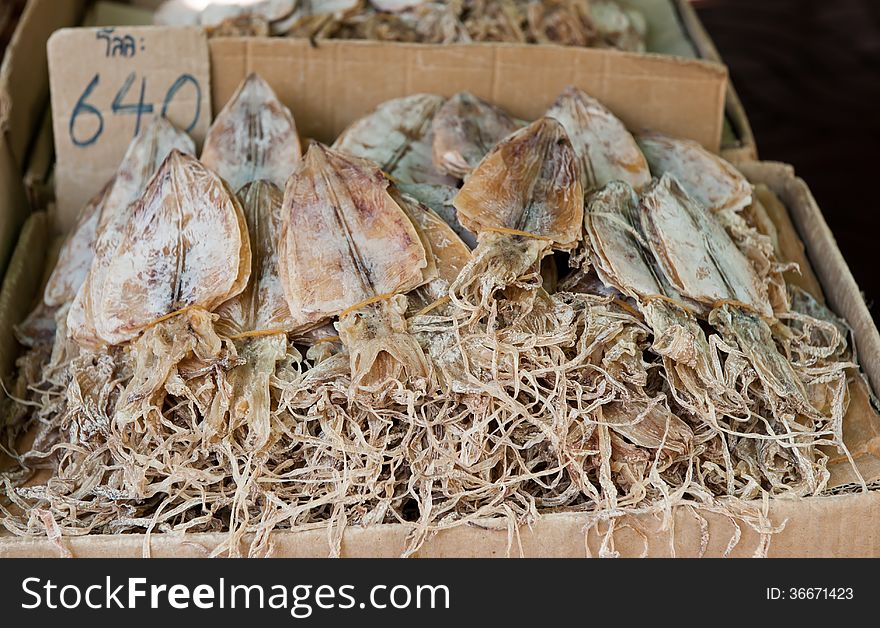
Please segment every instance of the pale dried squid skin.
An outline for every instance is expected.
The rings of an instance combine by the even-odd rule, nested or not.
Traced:
[[[96,330],[107,344],[117,344],[133,338],[161,318],[183,309],[193,307],[210,311],[245,288],[250,274],[251,254],[245,219],[239,202],[223,181],[194,158],[175,150],[167,158],[133,209],[131,221],[118,248],[107,266],[103,289],[95,316]]]
[[[590,197],[585,215],[585,254],[581,253],[577,258],[588,267],[591,261],[603,282],[613,286],[624,294],[641,299],[666,295],[663,278],[657,273],[652,259],[640,240],[640,230],[632,221],[638,218],[639,198],[631,186],[624,182],[616,181],[608,184]]]
[[[228,21],[243,17],[256,17],[267,22],[272,22],[284,19],[292,13],[297,3],[296,0],[241,0],[235,1],[223,0],[219,1],[201,0],[165,0],[153,14],[153,22],[158,25],[181,26],[195,26],[199,25],[209,28],[218,28]]]
[[[593,265],[603,282],[636,299],[640,311],[654,334],[652,350],[659,355],[670,360],[676,376],[667,367],[670,385],[677,389],[679,382],[694,399],[702,399],[707,388],[712,392],[723,389],[723,378],[714,368],[713,352],[695,316],[685,305],[683,300],[662,274],[647,247],[639,216],[639,199],[630,186],[622,182],[612,182],[591,197],[585,217],[585,229],[592,252]]]
[[[439,109],[433,119],[432,125],[433,135],[433,161],[438,171],[459,178],[463,178],[472,171],[487,153],[501,140],[519,128],[519,124],[502,109],[483,100],[468,92],[460,92],[447,100]]]
[[[505,138],[482,160],[459,191],[453,202],[461,222],[466,228],[479,234],[486,230],[507,229],[528,233],[551,240],[555,249],[572,250],[581,239],[584,207],[584,194],[576,156],[565,130],[560,123],[550,117],[543,117]]]
[[[470,249],[447,223],[440,216],[427,206],[404,194],[393,192],[392,197],[406,213],[422,236],[423,242],[427,241],[426,251],[431,250],[435,271],[429,279],[437,278],[448,283],[454,280],[470,258]]]
[[[394,12],[403,11],[426,3],[430,0],[369,0],[369,3],[377,9],[386,12]]]
[[[714,212],[725,210],[738,210],[750,205],[752,197],[752,188],[747,179],[727,161],[703,148],[699,143],[691,140],[673,138],[656,133],[640,134],[636,139],[650,166],[652,174],[658,178],[667,173],[674,176],[691,197],[703,206]]]
[[[647,24],[643,14],[631,8],[624,8],[616,2],[605,0],[591,2],[590,9],[590,15],[601,38],[605,44],[616,49],[642,53],[646,50],[645,39],[647,31]]]
[[[245,215],[252,259],[250,279],[244,291],[217,307],[216,312],[219,317],[216,324],[218,331],[228,336],[246,335],[255,333],[276,332],[283,333],[295,329],[296,323],[290,311],[279,274],[278,248],[281,231],[283,192],[270,181],[259,180],[245,185],[238,194]]]
[[[341,133],[332,146],[335,150],[372,161],[396,180],[407,183],[455,185],[455,179],[438,172],[434,166],[432,154],[433,148],[432,120],[445,101],[443,97],[432,94],[417,94],[387,101],[381,104],[372,112],[354,122]]]
[[[626,182],[639,192],[651,182],[651,173],[646,160],[636,141],[621,121],[602,104],[577,87],[568,86],[545,114],[559,121],[565,129],[580,162],[585,190],[599,189],[614,180]]]
[[[426,283],[408,294],[408,304],[410,311],[418,312],[430,306],[445,295],[449,286],[458,276],[461,270],[470,260],[470,249],[447,223],[431,209],[410,196],[394,191],[391,194],[397,204],[403,209],[414,225],[426,250],[426,255],[430,258],[428,268],[432,272],[426,274]]]
[[[191,155],[195,150],[193,140],[161,116],[151,120],[131,142],[117,170],[112,183],[101,206],[96,231],[93,256],[87,275],[78,290],[70,308],[67,321],[68,333],[81,345],[96,346],[104,344],[95,327],[94,316],[99,306],[101,292],[105,283],[107,268],[130,222],[133,203],[140,197],[162,163],[174,149]]]
[[[748,259],[738,248],[715,216],[691,198],[673,176],[666,174],[653,184],[641,198],[642,224],[657,263],[673,287],[684,296],[713,307],[719,302],[734,301],[767,317],[772,317],[773,311],[767,297],[767,288]]]
[[[367,160],[349,156],[315,143],[311,145],[303,162],[289,180],[284,194],[282,231],[279,246],[281,279],[290,310],[301,325],[312,325],[338,315],[348,308],[382,295],[406,292],[422,284],[427,263],[426,252],[412,223],[387,192],[388,181],[377,167]]]
[[[89,271],[93,257],[98,224],[104,203],[112,186],[112,181],[83,207],[76,226],[64,243],[59,253],[58,260],[48,280],[44,291],[43,300],[47,306],[56,307],[72,302]]]
[[[254,72],[244,79],[212,124],[206,136],[201,158],[203,164],[217,173],[236,191],[249,182],[260,180],[266,180],[282,188],[301,159],[301,147],[294,119],[289,109],[283,105],[267,82]]]
[[[413,197],[431,209],[447,223],[471,250],[477,246],[477,239],[475,234],[467,229],[459,222],[456,209],[453,204],[453,200],[458,191],[457,187],[445,185],[397,183],[396,187],[401,191]]]

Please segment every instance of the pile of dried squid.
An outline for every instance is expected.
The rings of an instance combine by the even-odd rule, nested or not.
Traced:
[[[155,24],[202,26],[211,37],[236,36],[275,36],[306,37],[313,40],[328,39],[351,39],[431,43],[501,42],[551,44],[618,49],[644,53],[647,25],[642,14],[613,0],[231,0],[210,2],[203,0],[167,0],[154,15]]]
[[[400,522],[411,526],[408,554],[439,530],[489,517],[505,517],[512,529],[552,511],[581,511],[612,524],[627,513],[668,515],[679,503],[728,515],[767,536],[774,528],[750,499],[818,494],[826,489],[828,448],[843,450],[842,424],[849,400],[847,370],[855,366],[844,322],[782,276],[793,268],[777,259],[772,228],[749,183],[733,167],[695,143],[650,133],[634,137],[610,111],[578,88],[566,88],[545,115],[529,124],[466,92],[447,98],[423,93],[389,101],[348,127],[330,147],[312,141],[303,155],[293,116],[261,78],[251,74],[212,124],[199,159],[191,138],[157,117],[131,143],[114,178],[83,210],[77,226],[64,244],[39,305],[16,332],[28,350],[21,359],[2,442],[17,464],[4,472],[0,522],[22,535],[192,531],[229,532],[216,554],[269,553],[273,529],[317,526],[327,529],[331,553],[339,553],[344,527]]]

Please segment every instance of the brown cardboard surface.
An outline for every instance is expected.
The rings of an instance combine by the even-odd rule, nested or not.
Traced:
[[[27,202],[19,168],[5,135],[0,134],[0,271],[5,271],[6,263],[14,248],[18,232],[27,214]]]
[[[737,529],[729,517],[679,506],[669,523],[654,515],[630,517],[618,525],[611,542],[603,536],[607,524],[592,526],[584,514],[568,513],[545,515],[532,525],[510,530],[504,520],[489,520],[480,526],[466,526],[438,532],[416,553],[416,557],[539,556],[570,557],[597,556],[605,543],[603,552],[625,556],[700,556],[703,533],[700,517],[705,519],[709,534],[704,556],[722,556]],[[768,520],[775,526],[784,526],[770,541],[768,555],[782,557],[880,556],[880,528],[870,523],[880,519],[880,490],[795,500],[770,500],[766,503]],[[794,228],[803,235],[809,257],[819,278],[848,272],[830,234],[804,183],[795,177],[790,167],[774,163],[756,163],[740,166],[754,183],[763,183],[786,203],[791,219],[772,219],[782,241],[795,241]],[[206,556],[226,538],[221,534],[153,535],[128,534],[69,537],[62,541],[63,551],[82,557],[156,556],[161,557]],[[0,333],[11,340],[10,326],[25,315],[38,294],[47,241],[44,214],[34,215],[25,228],[0,296]],[[845,438],[867,483],[880,480],[880,420],[871,406],[868,388],[857,379],[851,389],[852,402],[844,424]],[[342,556],[397,556],[405,549],[410,527],[403,525],[382,525],[366,528],[348,527],[342,545]],[[272,556],[322,557],[330,552],[325,528],[274,532],[272,536]],[[20,538],[0,533],[0,557],[58,556],[62,549],[45,539]],[[855,328],[859,301],[846,294],[847,286],[838,287],[823,281],[830,305]],[[730,555],[750,557],[763,547],[760,534],[740,523],[741,539]],[[853,485],[857,478],[839,455],[832,460],[833,486]],[[8,374],[18,350],[10,340],[0,344],[0,369]],[[802,255],[800,247],[781,247],[787,260]],[[862,360],[869,376],[877,371],[877,358]],[[827,252],[823,257],[814,253],[818,250]]]
[[[316,47],[301,39],[210,39],[214,109],[222,106],[248,72],[259,72],[293,111],[302,135],[328,142],[349,123],[385,100],[422,91],[449,95],[465,89],[506,109],[513,115],[530,120],[540,115],[567,85],[577,85],[607,105],[632,129],[648,128],[692,139],[717,152],[719,148],[727,74],[723,66],[696,60],[556,46],[522,46],[506,44],[458,44],[452,45],[394,44],[366,41],[322,41]]]
[[[772,557],[851,557],[880,556],[880,529],[864,523],[880,519],[880,491],[863,494],[771,502],[768,513],[770,520],[785,527],[771,539],[768,555]],[[481,526],[464,526],[442,531],[427,541],[412,557],[548,557],[571,558],[594,557],[601,554],[605,525],[591,528],[585,514],[547,514],[532,525],[509,530],[504,522],[487,521]],[[61,541],[63,550],[46,540],[0,537],[0,557],[58,557],[65,550],[75,557],[206,557],[224,538],[223,534],[153,535],[148,539],[143,535],[106,535],[66,538]],[[690,508],[679,508],[666,527],[660,517],[645,516],[629,520],[615,531],[612,543],[606,543],[605,554],[633,557],[700,557],[701,521]],[[406,546],[407,525],[390,524],[365,528],[351,527],[346,529],[341,549],[342,557],[391,557],[400,555]],[[273,533],[271,557],[326,557],[329,552],[326,530],[321,529]],[[710,533],[703,556],[722,556],[738,530],[727,517],[701,512]],[[761,548],[762,538],[749,527],[740,526],[741,539],[730,554],[735,557],[751,557]]]
[[[10,149],[19,168],[23,167],[32,135],[39,123],[49,96],[49,87],[45,44],[52,32],[59,28],[78,23],[86,0],[30,0],[27,5],[0,67],[0,112],[6,112],[6,118],[0,113],[0,127],[8,137]]]
[[[154,115],[164,114],[181,128],[188,129],[197,142],[203,138],[211,118],[211,93],[206,37],[201,30],[192,28],[118,27],[61,29],[52,35],[48,43],[50,84],[56,159],[56,174],[59,223],[65,229],[73,223],[80,208],[112,175],[137,128]]]

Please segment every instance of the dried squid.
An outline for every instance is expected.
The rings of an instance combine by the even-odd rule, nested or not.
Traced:
[[[585,266],[591,264],[604,284],[612,286],[625,295],[632,297],[653,332],[653,350],[666,361],[666,372],[673,394],[696,413],[704,415],[708,412],[707,403],[728,408],[731,402],[724,397],[726,388],[718,359],[694,313],[695,304],[689,303],[668,281],[652,255],[643,230],[638,196],[627,183],[613,181],[590,198],[585,216],[588,256]]]
[[[726,161],[710,152],[694,141],[669,137],[656,133],[639,135],[637,140],[654,176],[659,177],[667,173],[673,175],[690,196],[704,207],[714,212],[742,209],[751,203],[752,193],[751,186],[744,176]]]
[[[288,305],[278,272],[278,245],[281,222],[282,192],[272,182],[261,180],[246,184],[239,193],[248,227],[252,260],[250,279],[244,291],[221,304],[216,310],[217,317],[216,332],[235,341],[238,356],[245,363],[230,370],[225,377],[230,390],[219,392],[228,399],[229,422],[225,425],[218,413],[228,403],[221,397],[221,407],[212,408],[213,429],[219,433],[232,432],[245,425],[248,429],[247,445],[250,449],[259,450],[267,445],[270,437],[270,379],[275,373],[277,364],[285,357],[287,350],[287,333],[297,327]]]
[[[339,334],[350,355],[353,384],[377,385],[404,377],[427,378],[429,369],[419,344],[408,334],[405,318],[406,298],[401,295],[427,282],[428,259],[418,233],[405,213],[388,193],[388,181],[373,163],[314,143],[309,149],[303,162],[290,179],[285,190],[280,247],[280,275],[290,309],[301,325],[315,325],[337,316]]]
[[[450,287],[450,295],[460,306],[470,300],[475,313],[481,310],[495,290],[514,284],[524,287],[540,281],[539,261],[553,249],[566,251],[575,248],[581,237],[583,214],[583,190],[576,155],[562,125],[552,118],[544,117],[513,133],[500,143],[478,164],[453,201],[463,226],[479,234],[479,243],[470,261]]]
[[[429,260],[426,271],[432,278],[428,283],[407,294],[409,310],[417,312],[424,310],[432,311],[447,300],[448,288],[469,261],[471,250],[466,244],[442,218],[431,209],[414,198],[391,189],[390,194],[395,201],[408,216],[419,235]]]
[[[406,192],[437,211],[457,232],[462,233],[453,209],[445,200],[454,197],[457,180],[440,171],[434,164],[433,155],[434,136],[433,121],[445,102],[443,97],[431,94],[417,94],[390,100],[381,104],[372,112],[349,125],[334,142],[332,149],[372,161],[391,177]]]
[[[302,160],[293,124],[265,84],[250,76],[213,128],[204,164],[173,150],[163,161],[143,138],[135,162],[160,171],[117,180],[87,208],[59,267],[48,302],[62,302],[80,281],[93,232],[101,239],[100,215],[114,191],[131,186],[115,241],[86,272],[94,343],[112,347],[82,356],[48,385],[14,389],[25,401],[4,444],[26,428],[39,427],[32,453],[18,458],[22,468],[0,474],[18,516],[0,499],[0,523],[19,534],[40,534],[47,518],[69,533],[137,531],[229,531],[216,553],[238,554],[246,532],[252,532],[251,555],[267,553],[273,529],[324,525],[337,555],[345,525],[409,524],[408,553],[438,530],[501,515],[514,530],[550,510],[577,509],[612,529],[623,514],[639,513],[669,518],[677,504],[728,515],[766,536],[773,528],[745,498],[823,493],[829,479],[830,446],[843,446],[843,420],[854,361],[845,324],[800,289],[784,286],[772,230],[758,205],[740,209],[725,164],[703,154],[678,173],[655,166],[653,182],[630,135],[612,115],[577,89],[565,90],[549,115],[499,140],[471,143],[466,135],[451,138],[467,168],[462,189],[412,181],[395,186],[370,158],[389,168],[387,146],[415,145],[422,164],[438,141],[441,113],[413,116],[436,131],[429,144],[420,125],[406,139],[381,115],[359,131],[368,160],[314,143]],[[472,252],[438,214],[452,200],[464,225],[480,235]],[[575,3],[550,5],[534,19],[564,27]],[[27,487],[20,479],[41,466],[54,474],[51,481]],[[29,353],[19,362],[22,377],[45,372]],[[564,257],[556,278],[547,261]],[[246,182],[236,196],[225,180]],[[384,138],[371,125],[377,121],[390,129]],[[283,124],[261,126],[264,114]],[[400,9],[401,15],[433,4]]]
[[[229,358],[221,340],[214,331],[212,310],[245,289],[250,274],[251,252],[245,219],[239,202],[223,181],[194,158],[175,150],[170,153],[133,208],[130,222],[116,250],[105,266],[103,288],[92,318],[100,338],[109,345],[137,339],[130,348],[135,364],[133,375],[123,394],[117,418],[123,422],[136,417],[141,410],[139,403],[146,400],[148,409],[159,404],[163,387],[184,394],[180,379],[183,370],[193,374],[211,370]]]
[[[159,167],[174,149],[188,154],[194,152],[194,145],[190,137],[175,128],[165,118],[157,117],[152,120],[130,144],[99,209],[100,213],[96,227],[96,238],[88,273],[82,283],[70,308],[67,320],[68,331],[79,344],[93,347],[102,345],[106,343],[95,327],[94,316],[100,306],[101,295],[106,282],[108,266],[130,223],[135,202],[144,191]]]

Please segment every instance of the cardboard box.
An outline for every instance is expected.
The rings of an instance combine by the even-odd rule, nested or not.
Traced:
[[[726,75],[722,68],[700,62],[586,50],[485,45],[468,47],[392,46],[367,42],[329,42],[314,49],[296,40],[218,40],[209,42],[212,108],[219,109],[248,71],[259,71],[292,109],[303,134],[327,140],[352,119],[387,98],[420,91],[453,92],[469,88],[525,117],[538,115],[566,83],[575,83],[594,93],[624,117],[633,128],[652,127],[700,139],[716,149],[723,110]],[[530,527],[509,530],[506,520],[439,531],[415,556],[585,556],[589,555],[670,556],[723,555],[732,539],[742,534],[731,555],[750,556],[765,550],[768,538],[746,527],[737,528],[728,517],[679,507],[666,519],[652,515],[628,518],[609,536],[606,524],[592,522],[582,513],[545,515]],[[750,162],[739,166],[753,182],[766,184],[785,204],[771,215],[785,244],[785,258],[812,264],[830,306],[852,326],[864,370],[875,390],[880,389],[880,336],[809,190],[787,165]],[[880,556],[880,529],[870,524],[880,516],[880,492],[857,493],[842,461],[834,460],[836,495],[796,500],[770,500],[763,505],[773,525],[784,526],[769,542],[770,556]],[[224,537],[216,534],[154,535],[124,534],[64,538],[59,541],[14,537],[0,534],[0,556],[200,556],[209,555]],[[46,214],[38,213],[27,223],[0,293],[0,371],[8,373],[19,350],[12,339],[11,326],[23,318],[38,297],[50,230]],[[880,422],[871,406],[869,389],[856,380],[845,426],[846,440],[868,482],[880,480]],[[368,528],[347,527],[341,548],[342,556],[397,556],[405,549],[409,525],[381,525]],[[273,556],[326,556],[330,550],[325,529],[279,531],[273,534]],[[89,178],[68,176],[69,161],[58,163],[59,183],[65,181],[67,193],[85,196],[106,172],[102,171]],[[130,137],[130,129],[109,134],[110,143],[99,147],[100,168],[110,168]],[[67,94],[53,94],[59,107],[69,106]],[[60,82],[83,88],[67,73]],[[690,97],[683,103],[678,96],[686,90]]]
[[[861,494],[847,481],[845,461],[833,462],[839,494],[805,499],[768,500],[764,507],[771,522],[782,529],[767,538],[723,515],[677,507],[668,521],[655,514],[624,518],[609,539],[606,524],[596,524],[581,512],[544,515],[531,526],[510,530],[505,520],[487,520],[480,526],[471,525],[440,531],[423,545],[413,557],[582,557],[606,555],[664,557],[723,556],[731,540],[741,536],[729,556],[748,557],[768,551],[770,557],[880,557],[880,528],[873,524],[880,516],[880,489]],[[832,237],[804,182],[794,176],[792,169],[784,164],[755,162],[739,166],[753,182],[766,184],[785,204],[789,213],[770,213],[783,241],[786,258],[810,265],[824,282],[827,302],[852,325],[865,372],[876,387],[880,373],[880,337],[871,321],[862,317],[864,308],[846,265],[842,263]],[[78,557],[205,557],[226,538],[224,534],[130,534],[69,537],[55,543],[47,539],[14,537],[0,532],[0,557],[56,557],[63,554]],[[30,306],[23,306],[36,297],[48,232],[46,215],[40,211],[27,222],[0,296],[0,368],[9,368],[18,352],[9,332],[11,323],[25,316]],[[844,424],[846,439],[867,482],[880,480],[880,422],[870,403],[868,388],[857,381],[852,388],[853,401]],[[410,526],[387,524],[365,528],[349,526],[344,534],[340,555],[348,557],[398,557],[405,549]],[[323,557],[330,553],[326,529],[280,530],[272,533],[273,557]],[[250,537],[244,537],[241,551],[246,551]]]

